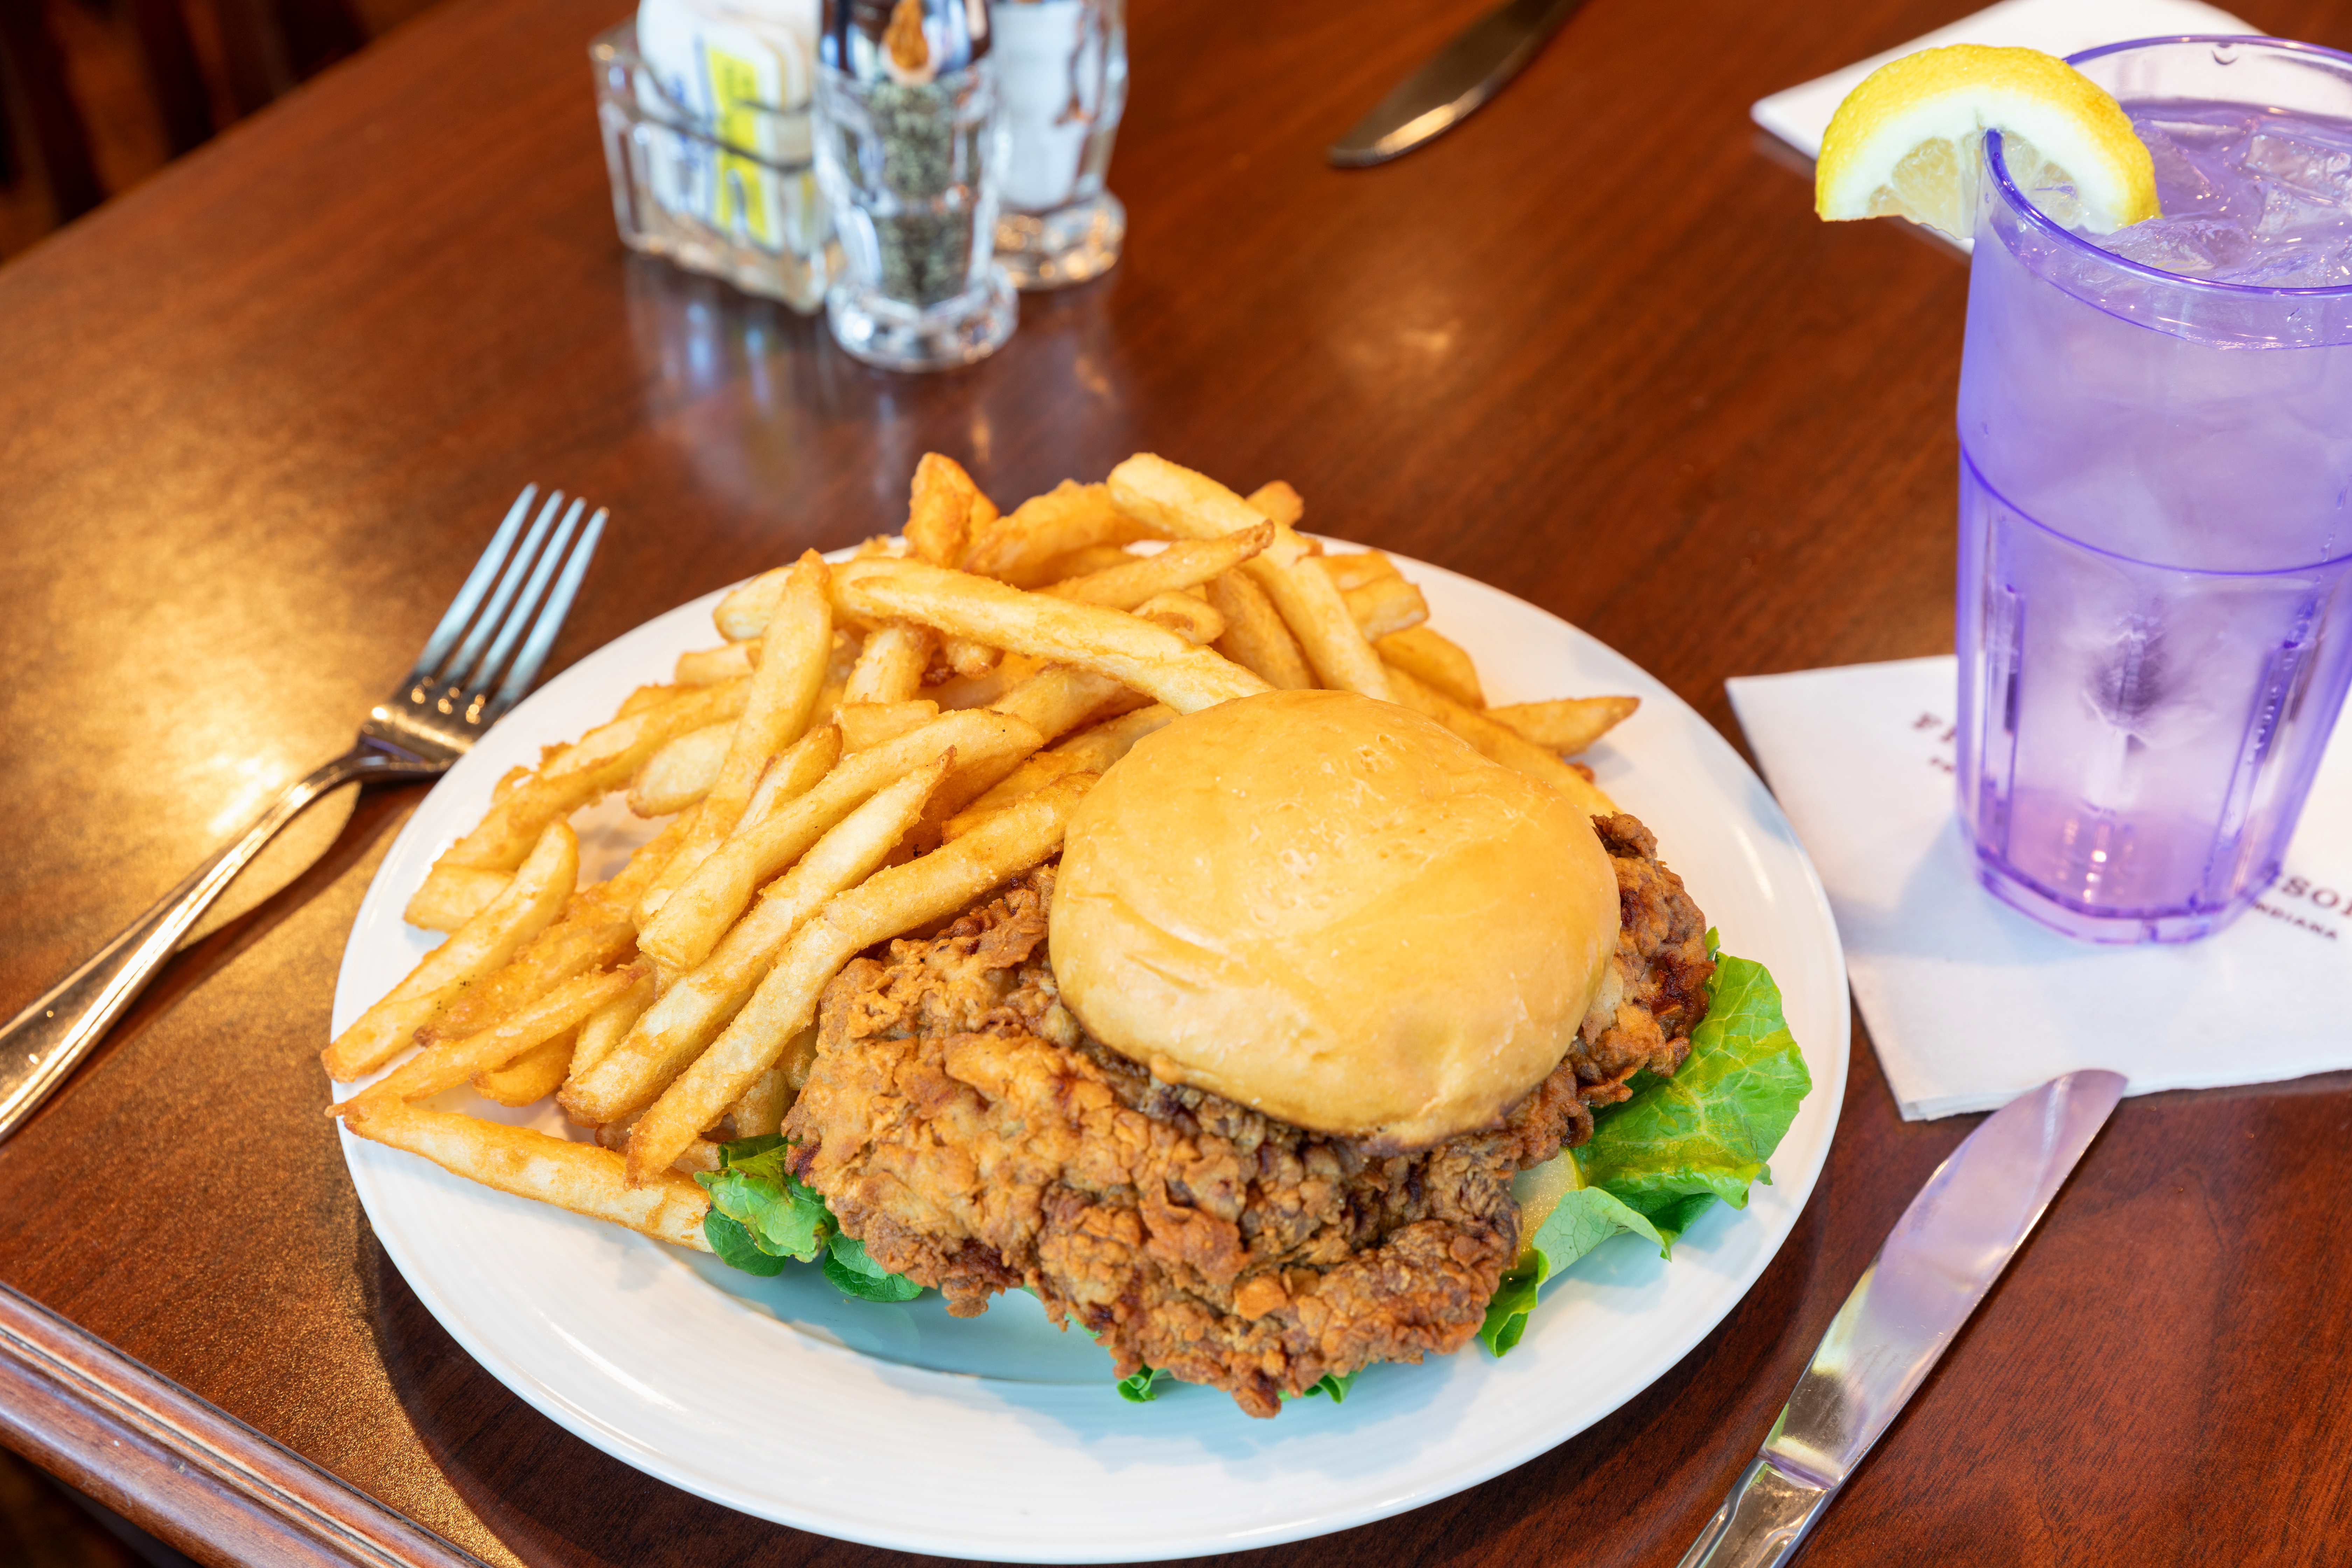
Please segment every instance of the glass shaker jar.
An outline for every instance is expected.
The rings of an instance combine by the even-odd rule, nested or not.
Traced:
[[[992,6],[995,55],[1011,139],[1010,157],[996,237],[997,254],[1018,287],[1026,289],[1050,289],[1084,281],[1108,271],[1118,259],[1127,226],[1124,206],[1105,187],[1105,175],[1126,98],[1128,69],[1124,0],[996,0]]]
[[[983,359],[1008,339],[1017,321],[1017,295],[992,251],[1007,144],[985,5],[968,0],[824,0],[818,44],[816,166],[842,248],[843,270],[825,299],[829,324],[845,351],[867,363],[898,371],[947,368]]]

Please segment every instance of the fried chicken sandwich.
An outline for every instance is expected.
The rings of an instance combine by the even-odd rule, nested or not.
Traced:
[[[1342,691],[1290,689],[1225,702],[1179,720],[1138,743],[1078,807],[1060,861],[1017,879],[939,932],[853,962],[825,992],[808,1078],[784,1124],[792,1166],[878,1267],[941,1290],[960,1316],[1019,1286],[1108,1347],[1123,1375],[1145,1366],[1224,1389],[1252,1415],[1370,1363],[1454,1352],[1475,1333],[1526,1237],[1513,1183],[1591,1135],[1591,1109],[1623,1098],[1635,1073],[1674,1074],[1706,1010],[1711,964],[1701,914],[1635,818],[1585,816],[1548,784],[1498,766],[1412,710]]]

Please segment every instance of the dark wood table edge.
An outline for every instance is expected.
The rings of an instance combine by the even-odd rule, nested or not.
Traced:
[[[264,1567],[363,1564],[374,1568],[484,1568],[482,1562],[6,1286],[0,1284],[0,1442],[164,1541],[205,1563]]]

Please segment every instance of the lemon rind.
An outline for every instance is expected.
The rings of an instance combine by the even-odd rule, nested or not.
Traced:
[[[2158,215],[2153,163],[2116,100],[2058,58],[2030,49],[1952,46],[1904,57],[1871,74],[1841,104],[1825,133],[1817,170],[1817,212],[1825,220],[1843,221],[1879,216],[1878,194],[1891,190],[1895,167],[1911,151],[1933,140],[1950,141],[1962,158],[1961,226],[1971,223],[1975,149],[1986,129],[1997,129],[2029,141],[2043,159],[2067,171],[2082,203],[2086,227],[2101,233]]]

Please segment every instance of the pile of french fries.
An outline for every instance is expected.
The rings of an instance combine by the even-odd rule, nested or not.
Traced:
[[[1427,626],[1423,596],[1379,551],[1331,555],[1297,532],[1301,499],[1281,482],[1244,496],[1148,453],[1127,459],[1102,484],[1065,483],[1003,513],[952,459],[933,453],[917,467],[903,542],[876,539],[837,565],[812,552],[732,590],[714,612],[723,646],[681,657],[670,683],[637,689],[610,721],[499,781],[488,816],[440,856],[404,915],[449,937],[322,1053],[331,1077],[354,1083],[415,1048],[394,1070],[331,1109],[354,1134],[416,1153],[482,1184],[699,1248],[708,1198],[690,1175],[718,1168],[718,1142],[774,1133],[813,1061],[820,993],[857,952],[950,920],[995,887],[1056,855],[1076,803],[1139,740],[1183,713],[1270,689],[1340,688],[1402,703],[1437,720],[1494,761],[1548,781],[1594,813],[1614,809],[1571,756],[1633,711],[1637,699],[1604,697],[1488,708],[1469,655]],[[610,880],[582,886],[572,813],[621,788],[638,816],[669,820]],[[466,1084],[497,1104],[528,1107],[550,1096],[593,1141],[575,1141],[432,1107],[432,1098]]]

